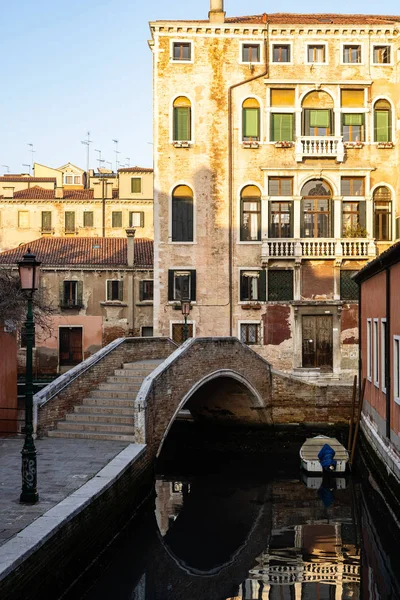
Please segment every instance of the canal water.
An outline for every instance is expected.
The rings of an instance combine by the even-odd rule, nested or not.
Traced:
[[[363,462],[349,477],[329,480],[307,477],[300,472],[298,452],[305,437],[319,432],[289,431],[270,433],[259,431],[204,430],[189,424],[178,424],[172,429],[157,466],[154,497],[105,552],[67,597],[97,600],[296,600],[400,599],[400,528],[394,510],[388,506],[377,480]]]

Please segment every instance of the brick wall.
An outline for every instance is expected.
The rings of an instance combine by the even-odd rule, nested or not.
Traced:
[[[91,366],[84,371],[84,362],[76,368],[79,372],[75,378],[71,380],[69,372],[54,381],[47,389],[52,390],[51,386],[56,387],[58,381],[64,378],[66,382],[64,387],[38,408],[37,434],[44,434],[46,430],[54,428],[57,421],[65,417],[66,413],[72,410],[75,405],[81,404],[83,400],[98,384],[103,382],[125,363],[143,360],[156,359],[164,359],[176,349],[176,344],[168,338],[125,338],[122,343],[113,348],[111,352],[105,353],[107,348],[101,350],[90,358]],[[96,363],[96,354],[103,355]],[[40,402],[39,393],[35,398],[35,402]]]

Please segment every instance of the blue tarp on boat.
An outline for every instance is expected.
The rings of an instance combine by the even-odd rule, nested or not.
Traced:
[[[328,444],[324,444],[324,445],[321,449],[318,454],[318,458],[321,465],[324,470],[335,470],[337,462],[334,458],[335,454],[335,450]]]

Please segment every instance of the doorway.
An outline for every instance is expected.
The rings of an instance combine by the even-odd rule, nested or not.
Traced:
[[[333,367],[333,324],[332,315],[304,315],[302,318],[302,368],[319,368],[326,371],[331,371]]]
[[[82,327],[60,327],[59,332],[59,366],[73,366],[81,362],[83,358],[82,340],[83,336],[83,332]]]

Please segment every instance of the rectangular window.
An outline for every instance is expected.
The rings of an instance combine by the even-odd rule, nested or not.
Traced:
[[[352,300],[357,301],[359,298],[359,291],[358,284],[351,278],[358,272],[351,270],[342,270],[340,273],[340,298],[343,300]]]
[[[391,112],[388,110],[383,110],[375,109],[374,114],[374,142],[387,142],[391,141]]]
[[[240,323],[240,339],[242,343],[249,345],[256,345],[261,343],[261,328],[260,323]]]
[[[50,233],[52,230],[52,215],[51,211],[42,211],[41,216],[41,229],[42,233]]]
[[[253,140],[258,141],[260,138],[260,109],[255,107],[253,108],[247,108],[247,107],[243,109],[243,140],[247,141],[251,141]]]
[[[94,223],[94,215],[93,211],[85,211],[83,214],[83,226],[86,227],[93,227]]]
[[[293,177],[268,177],[268,192],[270,196],[291,196],[293,192],[292,193],[293,187]]]
[[[140,286],[139,295],[140,301],[152,301],[153,299],[153,280],[144,280],[140,281]]]
[[[307,45],[307,59],[308,63],[325,63],[326,59],[326,49],[325,45],[318,44],[314,45]]]
[[[142,337],[153,337],[153,327],[151,326],[143,326],[142,329]]]
[[[249,270],[249,271],[240,271],[240,301],[265,301],[266,297],[266,288],[265,284],[266,280],[265,274],[265,270]]]
[[[140,211],[141,212],[130,212],[129,215],[129,227],[144,227],[144,212]]]
[[[275,89],[271,89],[270,94],[270,103],[272,107],[294,107],[295,103],[295,90],[292,88],[288,89],[284,88],[277,88]]]
[[[271,141],[294,141],[294,115],[291,113],[271,113]]]
[[[18,211],[18,227],[21,228],[29,228],[29,221],[30,223],[29,215],[29,211]]]
[[[174,106],[173,110],[174,114],[173,125],[173,137],[174,141],[187,141],[191,140],[191,106]]]
[[[373,372],[374,382],[375,386],[379,387],[379,323],[378,319],[374,319],[373,324]]]
[[[343,202],[342,207],[342,236],[346,238],[365,238],[367,234],[365,227],[365,202]]]
[[[357,63],[361,63],[361,46],[359,45],[344,45],[343,48],[343,62],[346,63],[350,63],[354,64]]]
[[[73,175],[64,175],[64,182],[66,185],[70,185],[74,183]]]
[[[332,111],[329,109],[304,109],[304,135],[309,136],[324,136],[331,135],[333,130],[332,125]]]
[[[142,189],[142,181],[140,177],[132,177],[131,180],[131,193],[141,193]]]
[[[303,217],[301,237],[308,238],[326,238],[331,237],[331,229],[332,225],[331,216],[331,203],[329,199],[317,199],[305,198],[303,201]]]
[[[252,199],[241,198],[241,230],[240,241],[261,241],[261,200],[256,198]]]
[[[386,319],[382,319],[381,322],[381,380],[381,388],[383,393],[386,393],[386,365],[387,355],[386,351],[387,335]]]
[[[393,387],[394,401],[398,404],[400,404],[400,336],[395,335],[393,339],[394,339],[393,355]]]
[[[75,212],[73,211],[66,211],[65,214],[64,218],[65,222],[65,233],[75,233]]]
[[[269,219],[269,238],[291,238],[293,235],[292,225],[293,217],[293,202],[271,202],[269,205],[270,212]]]
[[[392,203],[384,201],[374,201],[374,235],[376,240],[383,241],[389,241],[391,238],[391,221],[392,223],[391,207]]]
[[[364,114],[347,113],[342,115],[342,133],[344,142],[363,142],[365,138],[364,137]]]
[[[364,89],[341,89],[341,108],[364,108],[365,94]]]
[[[344,196],[364,196],[364,181],[365,181],[364,177],[341,177],[341,194]]]
[[[367,319],[367,377],[369,381],[372,381],[372,324],[371,319]]]
[[[379,45],[375,46],[374,45],[373,54],[373,60],[374,64],[390,64],[391,60],[391,47],[388,45]]]
[[[67,280],[62,282],[62,289],[61,306],[65,308],[80,307],[83,305],[83,293],[82,295],[83,287],[83,282],[74,280],[70,281]]]
[[[115,228],[121,228],[122,226],[122,212],[120,211],[113,211],[112,214],[112,227]]]
[[[189,299],[192,301],[196,300],[196,270],[168,270],[168,301],[179,301]]]
[[[290,63],[291,61],[290,48],[290,44],[273,44],[272,55],[272,62],[277,63]]]
[[[173,42],[173,61],[191,61],[191,42]]]
[[[289,270],[277,269],[278,270],[268,269],[268,301],[288,301],[293,300],[293,270]]]
[[[123,301],[123,280],[107,280],[107,284],[106,301]]]
[[[259,63],[261,54],[260,49],[260,44],[242,44],[242,62],[251,63]]]

